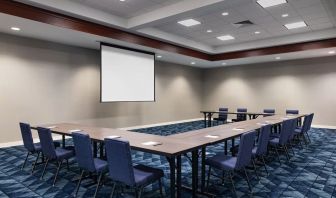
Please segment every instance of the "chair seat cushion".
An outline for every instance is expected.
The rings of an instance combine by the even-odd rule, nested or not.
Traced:
[[[34,146],[34,152],[41,152],[42,150],[41,144],[39,143],[35,143]],[[58,142],[54,142],[54,144],[55,148],[60,147],[60,143]]]
[[[67,147],[65,148],[57,148],[55,149],[57,158],[59,160],[68,159],[74,156],[75,155],[74,150],[74,148],[72,147]]]
[[[163,170],[154,168],[139,164],[139,165],[134,166],[134,174],[136,186],[141,186],[152,183],[154,181],[159,179],[164,176]]]
[[[279,144],[279,138],[273,138],[268,142],[272,145],[276,145]]]
[[[96,158],[95,157],[94,162],[95,168],[97,172],[101,172],[107,169],[107,165],[108,165],[106,161]]]
[[[206,164],[214,167],[219,169],[228,170],[233,170],[235,168],[237,160],[237,157],[234,157],[228,156],[224,154],[218,154],[214,156],[207,159],[206,160]]]
[[[294,134],[296,135],[302,133],[302,130],[297,128],[296,130],[295,128]]]

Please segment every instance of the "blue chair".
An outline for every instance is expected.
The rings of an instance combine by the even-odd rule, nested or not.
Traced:
[[[295,115],[299,114],[299,110],[297,110],[287,109],[286,112],[286,114],[291,114]]]
[[[267,153],[267,150],[270,137],[271,131],[271,125],[267,125],[262,127],[261,128],[259,134],[258,142],[256,146],[252,149],[252,156],[257,159],[260,158],[262,162],[267,174],[268,174],[268,172],[264,157]]]
[[[219,113],[217,118],[214,118],[214,119],[217,123],[218,124],[219,122],[223,122],[224,125],[227,121],[228,116],[227,112],[228,114],[228,108],[219,108]]]
[[[312,114],[306,115],[304,118],[303,126],[301,127],[297,127],[295,130],[295,134],[298,138],[299,143],[301,143],[301,142],[300,138],[301,136],[304,141],[307,146],[307,140],[308,139],[310,142],[309,134],[308,136],[308,131],[310,130],[312,122],[314,116],[313,112]],[[307,137],[307,138],[306,140],[305,134]]]
[[[73,147],[59,148],[55,148],[52,137],[50,129],[40,127],[36,130],[38,130],[38,134],[40,139],[40,143],[42,148],[42,153],[45,155],[46,159],[45,165],[41,176],[41,179],[43,179],[46,169],[49,163],[49,162],[54,161],[57,163],[57,170],[54,178],[53,185],[54,186],[55,186],[56,180],[63,162],[64,160],[65,162],[66,160],[68,169],[69,169],[68,159],[72,158],[74,155],[74,151]]]
[[[92,147],[91,144],[91,140],[88,134],[73,132],[72,135],[73,140],[76,154],[76,158],[78,165],[79,166],[81,170],[81,174],[75,191],[75,195],[76,197],[83,177],[85,173],[85,172],[94,173],[100,176],[98,176],[97,186],[94,195],[95,198],[96,196],[102,181],[103,175],[107,169],[107,162],[103,160],[96,158],[93,157]]]
[[[32,136],[31,127],[29,124],[25,123],[19,123],[20,127],[21,134],[23,141],[24,146],[27,150],[28,152],[24,162],[21,168],[21,170],[24,168],[28,159],[29,155],[32,155],[37,154],[37,156],[34,163],[33,162],[32,172],[30,173],[33,173],[35,169],[37,163],[42,149],[40,143],[34,143],[33,140]],[[59,147],[60,145],[60,143],[58,142],[54,142],[55,147]]]
[[[219,169],[220,170],[224,171],[224,173],[228,173],[234,192],[236,192],[234,183],[233,181],[234,171],[243,171],[245,175],[245,178],[248,184],[250,191],[252,191],[252,188],[250,184],[249,178],[247,173],[246,168],[251,162],[252,156],[252,151],[256,135],[256,131],[252,131],[250,132],[244,133],[241,137],[240,144],[238,152],[238,154],[236,157],[230,156],[228,156],[224,154],[218,154],[212,157],[206,159],[206,163],[209,167],[207,179],[207,187],[208,189],[210,178],[211,172],[211,168]],[[223,176],[212,175],[218,177],[222,178],[221,177]]]
[[[165,175],[162,170],[150,167],[144,165],[140,165],[133,166],[132,163],[131,151],[130,146],[128,141],[119,138],[117,139],[104,139],[107,157],[109,172],[109,176],[113,181],[113,186],[111,194],[111,197],[113,197],[114,191],[116,186],[116,182],[124,184],[130,187],[135,189],[135,194],[137,198],[142,196],[141,195],[144,187],[156,181],[160,182],[159,183],[161,196],[163,197],[162,186],[161,178]]]
[[[237,114],[238,112],[236,119],[232,119],[233,122],[245,121],[247,118],[247,113],[246,115],[247,111],[247,108],[237,108]],[[241,113],[243,114],[238,114]]]
[[[264,108],[263,113],[271,114],[275,114],[275,109],[265,109]],[[264,115],[264,117],[266,116],[270,116],[268,115]]]
[[[287,160],[289,160],[289,157],[287,145],[291,134],[292,132],[290,131],[294,128],[293,127],[295,120],[293,119],[289,119],[283,121],[281,129],[279,136],[271,136],[269,143],[270,146],[275,149],[280,165],[281,163],[279,152],[279,149],[283,150],[285,152]]]

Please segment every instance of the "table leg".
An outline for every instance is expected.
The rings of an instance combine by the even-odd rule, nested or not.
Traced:
[[[201,166],[202,166],[201,169],[201,192],[205,192],[205,179],[206,175],[205,170],[206,172],[205,168],[206,169],[205,165],[206,155],[206,147],[204,147],[206,146],[202,147]]]
[[[192,152],[192,197],[196,197],[198,186],[198,149],[197,149],[193,151]]]
[[[169,157],[167,158],[170,166],[170,196],[171,198],[175,198],[176,197],[175,192],[176,194],[175,183],[175,157]]]
[[[62,135],[62,147],[65,148],[65,135]]]
[[[204,126],[206,129],[207,125],[207,113],[205,112],[203,112],[204,116]]]
[[[212,125],[211,121],[212,123],[212,113],[208,113],[208,117],[207,115],[208,119],[208,127],[211,127]]]
[[[182,186],[181,179],[181,155],[178,155],[177,157],[176,164],[177,162],[176,167],[176,178],[177,194],[177,198],[180,198],[181,196],[181,190]]]
[[[104,159],[104,143],[102,142],[100,142],[100,149],[99,147],[100,153],[100,158],[103,159]]]
[[[98,153],[97,142],[95,141],[93,141],[93,155],[96,159],[97,157],[97,151]]]
[[[228,151],[227,152],[228,147],[228,143],[227,140],[225,140],[224,145],[224,154],[227,155]]]

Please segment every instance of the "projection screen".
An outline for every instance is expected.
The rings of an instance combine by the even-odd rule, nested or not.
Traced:
[[[101,102],[121,102],[144,101],[155,101],[155,54],[150,52],[146,52],[122,47],[105,44],[101,44]]]

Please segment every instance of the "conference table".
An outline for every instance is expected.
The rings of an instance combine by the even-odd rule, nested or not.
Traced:
[[[224,114],[228,114],[239,115],[237,114],[244,115],[248,115],[250,120],[252,119],[256,119],[257,117],[261,115],[264,116],[270,116],[275,115],[275,114],[259,112],[236,112],[220,111],[206,110],[202,110],[204,111],[199,111],[203,114],[204,118],[204,126],[207,127],[211,127],[212,123],[211,124],[212,118],[212,116],[215,114],[219,114],[219,113]]]
[[[166,157],[170,167],[170,194],[172,198],[177,197],[181,197],[181,190],[184,189],[192,191],[192,196],[196,197],[198,193],[209,197],[213,196],[205,191],[205,169],[206,147],[212,145],[225,142],[225,147],[224,152],[227,153],[227,140],[232,140],[234,144],[234,139],[240,136],[244,133],[253,130],[258,130],[264,125],[270,124],[273,125],[278,125],[287,119],[299,119],[306,115],[300,114],[302,115],[276,115],[264,117],[260,117],[255,119],[238,122],[195,130],[173,135],[163,136],[148,134],[116,129],[86,126],[72,123],[46,124],[34,126],[31,128],[36,129],[40,127],[50,128],[51,132],[57,134],[62,135],[63,146],[65,146],[65,136],[71,136],[71,132],[80,130],[90,135],[93,142],[94,152],[97,156],[97,145],[100,144],[101,149],[100,157],[105,156],[102,151],[104,138],[116,138],[116,137],[128,140],[130,143],[131,149],[158,155],[164,156]],[[192,173],[192,182],[191,187],[183,186],[181,182],[181,157],[186,154],[191,153]],[[201,187],[199,190],[199,152],[201,150]],[[153,142],[157,144],[147,144]]]

